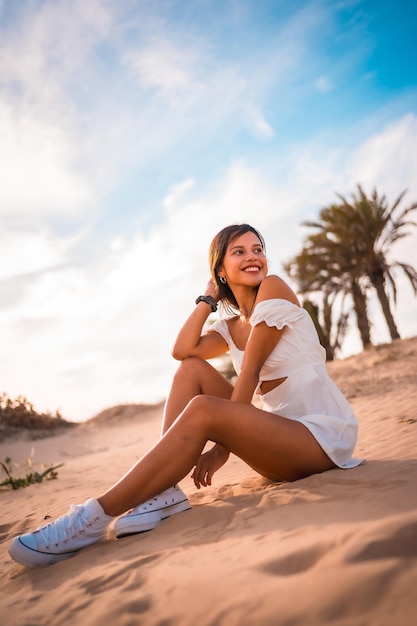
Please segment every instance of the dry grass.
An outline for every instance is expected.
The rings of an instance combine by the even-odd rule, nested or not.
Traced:
[[[31,439],[38,439],[61,432],[64,429],[75,426],[75,423],[67,421],[60,415],[58,411],[54,414],[48,412],[42,413],[36,411],[31,403],[24,396],[19,396],[13,399],[3,392],[0,397],[0,441],[3,441],[9,437],[21,434],[25,434]]]

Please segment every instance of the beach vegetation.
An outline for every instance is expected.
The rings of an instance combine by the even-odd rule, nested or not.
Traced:
[[[48,467],[42,467],[40,471],[36,471],[33,466],[34,449],[32,448],[31,455],[25,461],[23,471],[23,475],[20,465],[7,456],[4,462],[0,461],[0,465],[7,478],[0,483],[0,489],[9,489],[16,490],[20,488],[43,482],[45,480],[53,480],[57,478],[58,474],[57,469],[64,464],[53,465]]]
[[[36,438],[36,434],[43,436],[53,434],[62,429],[76,425],[74,423],[64,419],[58,410],[53,414],[48,411],[44,412],[40,412],[36,410],[31,402],[24,396],[18,396],[14,398],[9,397],[7,393],[4,392],[0,394],[0,440],[4,439],[8,434],[12,434],[20,430],[31,431]]]

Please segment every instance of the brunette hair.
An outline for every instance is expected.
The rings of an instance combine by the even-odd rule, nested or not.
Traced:
[[[229,244],[245,233],[250,232],[254,233],[258,238],[265,252],[265,241],[261,234],[253,227],[248,224],[244,223],[242,224],[233,224],[222,229],[212,240],[209,250],[209,264],[212,280],[218,287],[219,295],[219,299],[227,310],[233,309],[233,311],[239,309],[235,296],[227,283],[223,284],[219,279],[218,272],[222,265]]]

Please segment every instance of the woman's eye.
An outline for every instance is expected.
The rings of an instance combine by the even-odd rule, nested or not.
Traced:
[[[251,252],[249,252],[249,254],[259,254],[263,255],[264,253],[264,249],[261,247],[255,247],[257,248],[253,248]],[[231,253],[233,255],[243,255],[248,253],[248,252],[243,249],[234,249],[236,250],[232,250]]]

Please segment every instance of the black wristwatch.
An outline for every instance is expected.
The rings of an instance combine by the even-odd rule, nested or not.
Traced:
[[[195,304],[197,305],[198,303],[202,301],[209,305],[211,307],[211,311],[213,312],[217,311],[217,303],[214,299],[214,298],[208,295],[201,295],[196,299]]]

